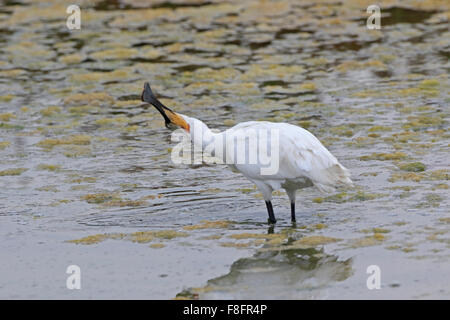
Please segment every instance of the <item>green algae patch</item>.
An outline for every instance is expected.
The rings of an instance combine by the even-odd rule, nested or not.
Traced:
[[[262,81],[265,79],[277,79],[292,80],[301,75],[305,71],[303,67],[298,65],[285,66],[276,64],[266,65],[252,64],[249,68],[240,78],[244,81]]]
[[[175,231],[176,230],[163,230],[159,231],[154,231],[155,237],[162,239],[171,239],[179,237],[187,237],[188,235],[188,233]]]
[[[316,246],[328,244],[340,241],[341,239],[331,237],[321,236],[307,236],[293,242],[292,246],[312,247],[316,247]]]
[[[414,87],[402,89],[398,89],[391,91],[386,94],[389,96],[410,97],[414,96],[425,97],[435,97],[439,96],[440,92],[439,92],[438,88],[421,86],[419,85],[418,87]]]
[[[322,229],[327,228],[327,225],[322,223],[317,223],[319,224],[315,224],[313,227],[313,228],[318,230]]]
[[[355,194],[351,195],[349,199],[346,201],[367,201],[377,199],[377,198],[381,198],[387,196],[387,194],[375,193],[369,193],[361,191],[357,191]]]
[[[60,57],[59,60],[61,62],[65,64],[71,65],[72,64],[77,64],[84,60],[86,58],[82,55],[78,54],[74,53],[76,54],[68,54]]]
[[[442,116],[436,116],[420,115],[418,116],[411,116],[406,119],[408,120],[402,127],[405,129],[410,129],[417,130],[422,129],[433,128],[438,127],[444,125],[447,121],[443,118],[443,114]]]
[[[317,87],[315,83],[313,82],[307,82],[303,83],[299,86],[300,92],[306,92],[313,91],[317,90]]]
[[[245,239],[265,239],[270,240],[280,238],[285,239],[286,237],[286,235],[280,234],[269,234],[251,233],[241,233],[237,234],[233,234],[227,237],[238,240]]]
[[[444,218],[439,218],[439,221],[445,224],[450,224],[450,217],[442,217]]]
[[[155,233],[154,231],[140,231],[136,232],[126,235],[125,239],[136,243],[148,243],[152,241],[156,238]]]
[[[297,122],[298,126],[303,127],[301,128],[307,129],[313,126],[315,126],[317,125],[312,122],[313,121],[306,120],[302,120]]]
[[[125,100],[121,101],[119,100],[114,102],[114,106],[112,107],[118,107],[116,108],[125,107],[134,107],[142,104],[142,101],[140,100]]]
[[[76,174],[73,174],[69,176],[71,177],[64,182],[69,183],[75,183],[79,184],[84,182],[89,183],[93,183],[97,181],[97,178],[95,177],[80,177],[80,176]]]
[[[426,177],[425,176],[421,174],[418,174],[414,172],[401,172],[397,173],[396,172],[392,173],[388,180],[390,182],[396,182],[400,180],[404,180],[418,182],[419,182]]]
[[[87,236],[79,239],[71,240],[66,241],[70,243],[89,245],[92,244],[95,244],[103,241],[109,238],[109,235],[107,234],[97,234],[95,235]]]
[[[92,113],[96,111],[97,109],[97,107],[86,105],[82,105],[84,106],[77,106],[68,108],[69,113],[73,115],[84,115],[92,112]]]
[[[187,237],[189,234],[182,232],[178,232],[174,230],[161,230],[157,231],[141,231],[128,234],[124,233],[110,233],[98,234],[85,237],[78,239],[66,241],[70,243],[89,245],[90,244],[95,244],[109,239],[114,240],[124,240],[133,242],[138,243],[148,243],[156,239],[161,240],[170,240],[179,237]],[[160,245],[161,243],[156,244]]]
[[[1,141],[0,144],[0,150],[1,150],[5,149],[11,145],[12,144],[8,141]]]
[[[348,202],[364,201],[368,201],[380,198],[387,196],[387,194],[377,193],[370,193],[359,190],[358,191],[352,194],[350,194],[346,192],[337,193],[333,195],[322,198],[320,198],[320,201],[325,202],[341,203]]]
[[[95,121],[96,124],[102,126],[108,126],[121,125],[125,124],[129,122],[129,119],[125,117],[117,117],[113,118],[107,118],[99,119]]]
[[[289,244],[284,244],[280,241],[274,242],[272,246],[264,247],[259,249],[258,251],[282,251],[300,249],[307,249],[325,245],[341,241],[342,239],[317,235],[316,235],[314,236],[307,236],[300,239],[294,241]]]
[[[361,230],[361,232],[366,233],[373,233],[372,237],[373,237],[378,240],[383,240],[384,238],[383,234],[386,234],[391,232],[391,230],[384,228],[378,227],[374,227],[376,228],[369,229],[365,229]]]
[[[45,186],[37,188],[35,189],[39,191],[54,192],[58,192],[58,188],[57,190],[56,186],[50,185],[49,186]]]
[[[257,190],[254,188],[237,188],[239,189],[235,189],[238,191],[245,194],[248,194],[252,192],[254,192]]]
[[[66,241],[66,242],[78,244],[82,244],[86,245],[95,244],[99,243],[108,239],[117,240],[124,239],[127,235],[123,233],[107,233],[103,234],[97,234],[89,236],[84,237],[79,239],[71,240]]]
[[[311,200],[315,203],[320,203],[324,202],[324,198],[320,197],[315,197],[317,198],[314,198]]]
[[[150,244],[149,247],[155,249],[160,249],[165,247],[166,245],[163,243],[152,243],[154,244]]]
[[[450,180],[450,173],[449,175],[450,170],[446,169],[440,169],[438,170],[430,171],[427,177],[430,180]]]
[[[419,162],[412,162],[414,163],[410,163],[399,165],[399,168],[404,171],[413,172],[421,172],[426,170],[426,166],[423,163]]]
[[[154,232],[150,231],[138,231],[140,232],[135,232],[129,235],[129,240],[133,241],[131,242],[143,243],[147,243],[153,241],[155,238]]]
[[[120,199],[113,199],[106,201],[102,202],[105,206],[112,207],[137,207],[144,206],[148,204],[146,201],[142,200],[138,200]]]
[[[433,88],[439,86],[440,84],[439,80],[435,79],[425,79],[419,84],[419,88]]]
[[[195,225],[185,226],[182,228],[185,230],[194,230],[201,229],[220,228],[228,228],[233,222],[225,220],[210,221],[208,220],[202,220],[200,224]]]
[[[159,199],[165,196],[162,194],[158,194],[156,195],[148,195],[143,197],[142,199],[151,199],[149,200]]]
[[[379,136],[378,134],[372,134],[374,133],[370,134],[369,133],[368,137],[358,137],[354,138],[350,141],[346,142],[346,145],[351,147],[362,148],[366,148],[370,145],[372,145],[379,142],[377,140],[373,139],[375,135],[375,137]]]
[[[346,202],[348,198],[348,194],[346,192],[342,192],[340,193],[339,193],[323,198],[322,203],[323,201],[330,202],[341,203]]]
[[[111,105],[114,103],[115,99],[111,96],[106,93],[102,92],[96,92],[92,93],[79,93],[67,96],[64,100],[65,105],[90,105],[94,106],[107,105]]]
[[[114,49],[109,49],[101,51],[97,51],[89,55],[94,59],[99,60],[118,60],[129,59],[135,57],[140,53],[137,49],[123,48],[112,48]]]
[[[222,235],[209,235],[211,236],[207,236],[199,238],[201,240],[218,240],[222,238]]]
[[[385,240],[385,236],[381,233],[374,233],[373,236],[373,238],[379,241],[381,241]]]
[[[92,156],[91,149],[89,146],[83,146],[73,145],[69,147],[67,146],[66,145],[65,150],[63,153],[66,157],[70,158],[74,158],[88,156]]]
[[[59,145],[89,145],[91,142],[91,138],[89,135],[85,135],[81,134],[82,135],[73,135],[66,137],[53,139],[51,138],[42,140],[38,143],[38,147],[39,146],[47,148],[52,148]]]
[[[272,239],[270,239],[264,242],[266,245],[271,246],[278,246],[284,243],[286,239],[286,236],[281,235]],[[256,245],[261,244],[260,240],[263,240],[261,239],[257,239],[252,242]]]
[[[378,176],[379,172],[365,172],[360,175],[362,176]]]
[[[376,60],[370,60],[365,62],[353,61],[346,61],[338,65],[336,68],[339,72],[343,73],[354,70],[363,69],[367,69],[383,70],[387,69],[387,67],[382,61]]]
[[[150,60],[154,60],[159,58],[163,56],[165,54],[161,51],[156,49],[150,48],[151,49],[144,50],[139,54],[139,58],[147,59]]]
[[[232,119],[226,119],[223,121],[224,125],[225,125],[230,127],[235,125],[236,123],[236,121]]]
[[[91,204],[101,204],[110,201],[116,201],[121,200],[117,193],[98,193],[96,194],[88,194],[83,196],[82,199]]]
[[[133,74],[131,70],[127,68],[117,69],[112,71],[106,72],[92,72],[75,74],[71,76],[71,80],[77,84],[85,83],[87,84],[95,82],[105,83],[110,81],[129,80],[136,78]]]
[[[195,300],[199,298],[199,294],[210,292],[215,290],[218,288],[208,285],[207,285],[203,287],[195,287],[183,290],[182,292],[178,293],[174,300]]]
[[[11,94],[7,94],[7,95],[0,96],[0,102],[9,102],[15,98],[15,96]]]
[[[7,122],[11,120],[12,119],[16,118],[16,116],[12,113],[0,113],[0,121],[3,121]]]
[[[330,132],[334,135],[336,135],[350,137],[354,135],[354,132],[351,130],[349,126],[345,125],[342,125],[338,126],[330,128]]]
[[[437,184],[432,187],[432,191],[433,190],[441,189],[446,190],[450,188],[448,184],[442,183],[441,184]]]
[[[128,235],[127,235],[126,239],[132,241],[132,242],[143,243],[147,243],[152,241],[155,239],[162,239],[169,240],[180,237],[185,237],[189,236],[187,233],[175,231],[176,230],[161,230],[157,231],[141,231],[132,233]]]
[[[61,169],[61,165],[45,164],[40,164],[38,167],[39,170],[56,171],[60,171]]]
[[[368,155],[360,157],[360,160],[364,161],[373,160],[379,160],[383,161],[390,160],[401,160],[407,158],[407,156],[405,153],[401,152],[396,152],[392,153],[373,153],[370,155]]]
[[[381,95],[379,92],[374,90],[369,89],[367,90],[363,90],[359,92],[354,93],[351,95],[352,97],[363,98],[373,97],[377,97]]]
[[[275,196],[281,196],[285,195],[285,192],[280,190],[276,190],[275,192],[274,190],[272,194]]]
[[[372,246],[378,245],[382,243],[385,239],[384,235],[380,233],[375,233],[371,236],[369,236],[357,239],[350,241],[350,247],[354,248]]]
[[[252,243],[252,242],[241,243],[233,242],[219,242],[219,245],[223,247],[243,248],[245,248],[249,247]]]
[[[11,78],[15,78],[25,74],[26,72],[25,70],[21,69],[14,69],[10,70],[0,71],[0,77]]]
[[[241,72],[233,68],[212,69],[210,68],[202,68],[197,70],[193,73],[191,73],[192,77],[195,79],[204,81],[205,80],[224,81],[228,80],[230,81],[236,78],[241,75]]]
[[[415,207],[419,208],[422,208],[439,207],[441,202],[444,200],[439,194],[430,193],[425,196],[423,200],[425,200],[424,201],[420,203]]]
[[[374,228],[371,230],[375,233],[388,233],[391,231],[388,229],[377,227],[375,228]]]
[[[393,129],[390,127],[377,125],[375,126],[374,126],[368,129],[368,132],[386,131],[390,131]],[[373,136],[376,137],[378,136]]]
[[[14,168],[12,169],[8,169],[0,171],[0,176],[16,176],[20,175],[24,172],[28,170],[29,169],[23,168]]]
[[[40,111],[40,113],[44,116],[48,117],[52,116],[61,112],[61,108],[57,106],[50,106]]]

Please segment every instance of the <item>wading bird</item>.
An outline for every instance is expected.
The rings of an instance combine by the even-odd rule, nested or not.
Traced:
[[[237,156],[230,156],[226,163],[234,169],[240,172],[257,186],[264,198],[268,212],[270,225],[276,223],[271,201],[273,191],[281,188],[285,189],[291,203],[291,220],[295,223],[295,205],[296,191],[302,188],[314,186],[323,192],[330,192],[337,186],[342,185],[353,186],[349,171],[343,166],[338,161],[322,144],[315,136],[305,129],[291,124],[260,121],[243,122],[222,132],[214,133],[201,121],[175,112],[162,104],[156,97],[152,91],[149,84],[145,83],[141,97],[142,101],[152,104],[164,117],[167,128],[179,127],[185,130],[194,146],[198,146],[203,152],[213,142],[222,147],[226,157],[233,151],[235,155],[240,152],[236,147],[236,140],[250,138],[255,132],[257,146],[253,149],[249,146],[249,139],[244,144],[246,153],[252,150],[259,156],[263,149],[264,143],[272,143],[275,139],[267,134],[263,144],[257,144],[263,139],[259,132],[269,131],[277,133],[276,150],[271,156],[276,158],[278,166],[275,171],[268,174],[263,174],[263,166],[262,161],[257,159],[254,163],[237,161]]]

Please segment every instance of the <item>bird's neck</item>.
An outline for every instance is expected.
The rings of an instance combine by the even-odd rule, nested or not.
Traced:
[[[189,122],[190,126],[190,132],[191,140],[195,146],[201,148],[203,152],[209,145],[213,144],[218,134],[211,131],[206,124],[199,120],[191,118]]]

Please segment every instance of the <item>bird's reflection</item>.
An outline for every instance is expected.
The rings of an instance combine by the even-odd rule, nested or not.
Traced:
[[[342,260],[336,255],[326,254],[323,249],[311,248],[296,248],[285,250],[272,250],[259,250],[254,256],[237,260],[232,265],[228,274],[209,280],[206,286],[200,290],[196,289],[192,291],[188,290],[182,292],[178,295],[192,298],[207,299],[320,299],[327,298],[329,289],[336,283],[349,278],[353,272],[351,259]],[[273,227],[269,227],[269,234],[273,232]]]

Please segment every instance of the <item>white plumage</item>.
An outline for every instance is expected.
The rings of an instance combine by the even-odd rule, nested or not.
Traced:
[[[315,136],[308,131],[300,127],[286,123],[278,123],[262,121],[253,121],[241,123],[220,133],[214,133],[200,120],[180,114],[191,128],[202,127],[201,139],[195,134],[195,130],[191,130],[191,140],[204,150],[206,145],[211,145],[213,139],[226,139],[226,153],[236,148],[236,141],[227,137],[249,137],[248,131],[256,132],[276,130],[279,132],[279,171],[273,175],[261,175],[261,163],[253,164],[228,164],[257,185],[266,201],[270,201],[272,197],[272,191],[284,188],[291,199],[295,201],[295,190],[313,185],[323,192],[331,192],[336,187],[342,185],[352,186],[349,171],[343,166],[338,161],[322,144]]]

